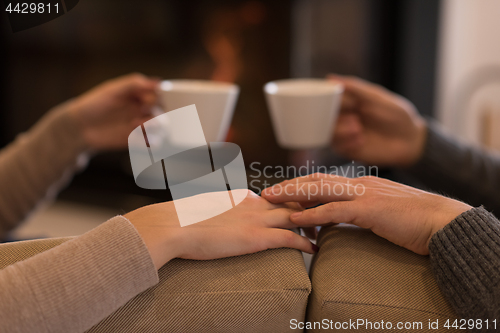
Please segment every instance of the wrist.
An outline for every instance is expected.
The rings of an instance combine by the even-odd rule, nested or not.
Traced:
[[[157,269],[159,269],[169,261],[180,256],[182,252],[182,246],[186,243],[181,239],[182,235],[181,229],[178,223],[173,202],[167,202],[143,207],[124,215],[134,226],[143,240]]]
[[[89,149],[90,149],[94,152],[104,151],[109,149],[104,142],[103,137],[107,135],[104,130],[106,126],[91,112],[91,104],[89,107],[89,102],[85,95],[84,95],[67,102],[67,111],[76,123],[79,129],[79,134]]]
[[[431,230],[428,239],[426,243],[427,248],[433,236],[440,230],[453,221],[459,216],[465,212],[473,208],[473,207],[469,205],[459,201],[453,199],[442,197],[448,201],[444,204],[438,206],[442,209],[440,209],[436,212],[435,217],[432,221],[431,226]]]
[[[81,104],[79,100],[81,98],[75,98],[65,102],[66,106],[66,111],[71,118],[72,118],[74,122],[77,126],[79,130],[78,134],[89,148],[94,149],[92,143],[89,139],[89,134],[88,136],[89,128],[88,121],[86,121],[83,113]]]

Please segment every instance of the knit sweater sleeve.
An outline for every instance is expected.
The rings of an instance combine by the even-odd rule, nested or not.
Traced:
[[[476,147],[472,147],[461,143],[445,133],[438,125],[430,121],[428,127],[428,134],[423,156],[414,166],[406,170],[418,179],[431,190],[455,197],[474,206],[484,205],[486,209],[495,213],[500,213],[500,156]]]
[[[438,283],[441,289],[459,315],[465,318],[497,320],[497,326],[500,322],[500,221],[482,207],[472,209],[464,213],[433,235],[429,244],[429,248],[432,267]]]
[[[39,332],[57,332],[66,333],[86,331],[116,310],[139,293],[158,283],[158,275],[147,248],[132,224],[125,217],[119,216],[108,221],[91,231],[44,252],[0,270],[0,332],[18,333]]]
[[[31,130],[21,135],[12,143],[0,152],[0,240],[4,237],[6,233],[14,228],[23,221],[42,199],[55,195],[59,189],[70,177],[77,166],[80,157],[86,148],[81,132],[75,121],[67,111],[67,102],[53,109],[38,122]]]

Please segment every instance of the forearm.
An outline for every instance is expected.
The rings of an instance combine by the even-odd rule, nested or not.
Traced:
[[[459,315],[465,318],[499,320],[500,316],[500,222],[491,214],[483,208],[474,208],[460,215],[456,219],[432,236],[429,246],[430,256],[433,269],[438,283],[441,289]]]
[[[464,145],[444,134],[437,124],[429,123],[426,143],[423,155],[417,164],[407,171],[416,177],[430,189],[439,192],[455,197],[474,206],[484,205],[488,210],[496,212],[500,211],[500,176],[500,157],[488,153],[479,149]]]
[[[158,282],[158,275],[146,246],[132,224],[123,217],[115,217],[94,230],[31,258],[7,267],[0,271],[0,320],[3,329],[9,332],[82,332],[87,330],[123,305],[130,299]]]
[[[19,136],[15,141],[0,152],[0,239],[10,230],[16,227],[33,209],[42,199],[55,193],[72,174],[77,164],[78,158],[85,151],[86,147],[77,124],[67,111],[70,104],[68,102],[53,109],[29,131]]]

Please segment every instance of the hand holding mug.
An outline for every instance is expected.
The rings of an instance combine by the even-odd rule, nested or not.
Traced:
[[[343,84],[345,88],[340,111],[333,137],[333,147],[335,151],[349,159],[360,161],[367,164],[382,166],[390,166],[407,167],[412,165],[419,159],[423,152],[427,130],[425,121],[418,113],[413,105],[403,97],[389,91],[382,87],[354,77],[348,77],[330,74],[329,79]]]
[[[103,83],[80,96],[68,102],[68,111],[73,115],[81,129],[85,141],[90,148],[97,151],[126,148],[129,134],[133,129],[151,118],[151,109],[157,102],[157,96],[156,91],[159,81],[140,74],[130,74]]]

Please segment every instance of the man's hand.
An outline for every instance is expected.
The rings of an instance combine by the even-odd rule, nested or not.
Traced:
[[[84,94],[69,102],[68,110],[74,116],[81,128],[84,139],[90,148],[96,151],[118,149],[127,147],[128,137],[133,129],[151,118],[151,108],[156,104],[157,98],[156,91],[158,80],[148,78],[140,74],[130,74],[103,83]]]
[[[352,179],[326,174],[315,174],[287,181],[264,190],[262,196],[274,204],[290,202],[300,203],[304,208],[324,204],[318,207],[294,213],[290,216],[291,221],[301,227],[306,227],[342,223],[349,223],[371,230],[376,234],[396,244],[422,255],[428,254],[428,244],[432,235],[458,216],[472,207],[464,203],[387,180],[375,177],[365,177]]]
[[[336,75],[329,75],[329,79],[340,82],[344,85],[345,89],[343,96],[341,110],[334,133],[333,144],[334,150],[344,157],[373,165],[407,167],[417,162],[423,152],[426,134],[426,122],[418,113],[413,105],[406,99],[389,91],[382,87],[354,77],[347,77]]]

